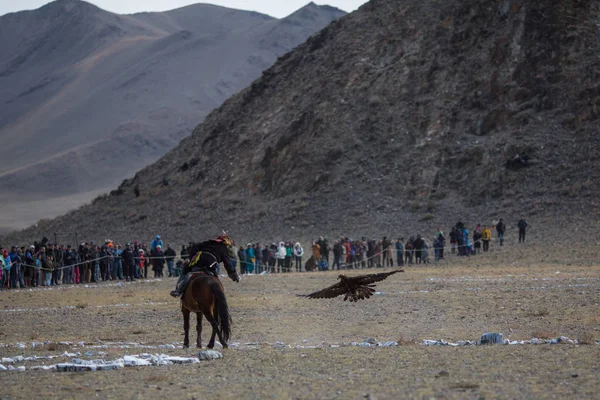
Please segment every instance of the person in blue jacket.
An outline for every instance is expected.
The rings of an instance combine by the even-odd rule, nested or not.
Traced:
[[[11,265],[10,272],[10,288],[17,289],[17,283],[19,276],[18,276],[20,268],[21,261],[21,257],[18,255],[16,246],[12,246],[9,255],[9,260]]]
[[[0,267],[2,271],[1,270],[0,279],[0,290],[2,290],[7,282],[9,281],[10,265],[10,259],[8,255],[8,250],[4,249],[0,249],[2,252],[0,255]]]
[[[246,252],[246,273],[253,273],[254,271],[255,255],[255,251],[253,247],[252,248],[252,244],[248,243],[247,245]]]
[[[159,246],[163,247],[163,242],[161,239],[160,235],[156,235],[155,239],[151,242],[151,251],[156,250],[156,247]]]
[[[396,243],[395,245],[397,254],[397,266],[403,266],[404,264],[404,253],[403,255],[404,250],[403,241],[404,243],[404,238],[399,238]]]
[[[465,255],[470,255],[472,250],[471,247],[471,243],[469,237],[469,233],[468,229],[465,228],[463,231],[464,235],[464,239],[465,253],[466,251]]]

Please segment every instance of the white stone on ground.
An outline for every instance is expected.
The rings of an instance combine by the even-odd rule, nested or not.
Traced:
[[[201,350],[198,354],[198,359],[201,360],[210,360],[222,358],[223,356],[221,352],[214,350]]]

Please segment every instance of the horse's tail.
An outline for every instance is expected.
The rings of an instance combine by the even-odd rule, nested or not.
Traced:
[[[216,306],[217,312],[215,318],[220,327],[223,338],[226,342],[228,341],[230,336],[231,330],[231,318],[226,298],[224,292],[218,284],[212,286],[215,299]]]

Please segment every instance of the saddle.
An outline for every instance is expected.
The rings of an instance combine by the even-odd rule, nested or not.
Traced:
[[[218,276],[214,273],[206,269],[200,269],[202,270],[192,271],[190,272],[187,284],[188,288],[190,284],[196,279],[203,276],[207,276],[214,277],[218,279]]]

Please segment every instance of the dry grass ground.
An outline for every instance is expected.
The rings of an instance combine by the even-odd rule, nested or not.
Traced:
[[[428,398],[595,398],[600,388],[600,345],[568,345],[445,347],[426,347],[419,344],[423,339],[477,339],[483,332],[497,331],[512,339],[548,338],[562,335],[589,341],[600,339],[600,268],[592,256],[593,249],[576,251],[577,256],[532,247],[498,251],[465,260],[454,257],[439,266],[413,266],[377,285],[383,294],[355,305],[338,300],[308,300],[294,296],[322,288],[335,281],[336,272],[244,277],[240,284],[224,280],[234,322],[232,343],[259,342],[259,349],[233,348],[224,351],[224,359],[190,366],[148,367],[93,373],[59,373],[36,371],[0,374],[1,398],[92,398],[303,398]],[[43,291],[2,292],[0,343],[39,341],[130,341],[153,345],[182,342],[182,322],[177,301],[168,296],[173,280],[119,286],[69,287]],[[403,345],[390,348],[327,347],[320,349],[294,348],[298,345],[341,344],[371,337],[380,341],[397,340]],[[0,356],[61,353],[66,349],[59,347],[32,349],[0,348]],[[143,351],[109,348],[109,358]],[[194,355],[196,350],[163,350],[174,355]],[[280,340],[293,348],[275,349],[269,345]],[[209,331],[205,329],[203,344],[207,342]]]

